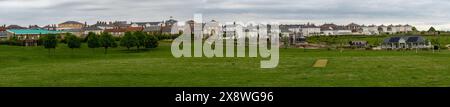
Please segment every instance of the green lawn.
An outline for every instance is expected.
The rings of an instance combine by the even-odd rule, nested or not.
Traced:
[[[32,86],[67,86],[71,87],[100,86],[129,86],[133,87],[140,86],[184,86],[227,86],[246,87],[261,86],[266,87],[283,86],[292,87],[303,86],[307,87],[324,86],[407,86],[450,86],[450,51],[444,51],[436,54],[429,51],[421,51],[417,54],[413,51],[359,51],[345,50],[342,54],[338,51],[316,50],[290,49],[280,49],[280,63],[277,69],[260,69],[260,59],[254,58],[173,58],[170,51],[170,43],[161,43],[160,47],[146,51],[136,52],[124,51],[127,49],[121,48],[111,49],[107,55],[103,54],[103,49],[99,48],[94,51],[88,48],[84,44],[83,48],[72,51],[61,43],[53,55],[49,55],[47,50],[41,47],[0,46],[0,86],[4,87],[13,86],[27,87]],[[313,68],[312,66],[317,59],[328,59],[327,68]]]

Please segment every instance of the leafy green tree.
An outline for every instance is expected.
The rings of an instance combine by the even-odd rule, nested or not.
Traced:
[[[94,34],[96,33],[90,32],[89,31],[87,39],[88,47],[93,49],[94,52],[95,48],[97,48],[101,46],[100,43],[98,35]]]
[[[81,42],[79,38],[74,35],[70,33],[67,33],[65,38],[67,43],[68,47],[72,49],[72,51],[76,48],[80,48],[81,46]]]
[[[427,32],[424,31],[421,31],[420,34],[423,35]]]
[[[9,45],[17,45],[17,40],[18,40],[17,36],[12,36],[9,40]],[[42,41],[42,39],[41,37],[39,41]]]
[[[107,49],[113,47],[117,46],[117,45],[114,39],[111,34],[105,32],[103,33],[102,33],[99,39],[100,46],[104,48],[104,53],[107,54]]]
[[[145,41],[144,45],[145,43],[145,48],[154,48],[158,47],[159,43],[158,42],[158,38],[154,36],[146,36]]]
[[[416,27],[412,27],[412,31],[415,32],[419,31],[418,30]]]
[[[49,34],[46,36],[44,36],[42,40],[43,40],[43,44],[44,48],[48,49],[48,53],[49,51],[49,54],[51,49],[55,49],[57,45],[57,36],[59,35],[55,34]]]
[[[135,36],[137,40],[136,42],[136,46],[139,51],[139,49],[140,47],[145,45],[145,39],[147,35],[147,34],[141,31],[138,31],[134,33]]]
[[[133,34],[132,32],[126,32],[125,34],[120,41],[120,46],[126,47],[129,51],[131,49],[129,48],[136,46],[137,44],[137,39]]]
[[[280,32],[279,37],[280,35],[283,40],[283,45],[286,50],[289,46],[290,45],[289,36],[282,36]],[[294,39],[294,41],[295,41],[295,40]]]

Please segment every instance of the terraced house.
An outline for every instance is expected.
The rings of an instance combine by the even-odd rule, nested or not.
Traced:
[[[116,37],[120,37],[125,36],[123,35],[127,32],[130,32],[143,31],[144,28],[140,27],[131,27],[131,26],[126,28],[122,28],[108,29],[107,29],[103,31],[109,33],[113,36]]]
[[[373,35],[386,34],[390,34],[405,33],[413,31],[413,26],[407,24],[405,25],[391,25],[387,26],[383,25],[378,26],[374,25],[368,25],[370,26],[363,25],[359,25],[355,23],[351,23],[347,25],[338,25],[331,23],[326,23],[320,26],[316,26],[313,24],[307,23],[309,24],[301,25],[281,25],[280,28],[284,33],[289,34],[287,33],[294,34],[299,34],[302,36],[320,36],[341,35]]]

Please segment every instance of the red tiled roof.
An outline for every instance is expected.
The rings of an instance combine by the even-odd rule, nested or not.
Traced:
[[[129,27],[125,30],[128,31],[141,31],[145,28],[141,27]]]
[[[0,27],[0,31],[6,31],[6,28],[4,27]]]
[[[104,32],[126,32],[126,29],[105,29]]]

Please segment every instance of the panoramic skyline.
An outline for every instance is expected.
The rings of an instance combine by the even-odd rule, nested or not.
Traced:
[[[161,21],[172,16],[176,19],[181,21],[185,21],[193,18],[193,14],[198,13],[202,13],[205,21],[213,19],[221,22],[240,21],[250,21],[263,22],[274,21],[282,23],[305,23],[309,22],[317,24],[329,23],[346,24],[353,22],[360,24],[410,24],[415,26],[420,30],[427,30],[431,25],[440,30],[450,30],[450,11],[450,1],[444,0],[372,0],[368,1],[354,0],[285,0],[281,1],[261,0],[156,0],[98,0],[94,1],[90,0],[60,0],[56,1],[52,0],[0,0],[0,24],[16,24],[24,26],[35,24],[40,25],[55,24],[70,20],[85,22],[86,21],[91,24],[97,21],[112,21],[116,20],[133,21]]]

